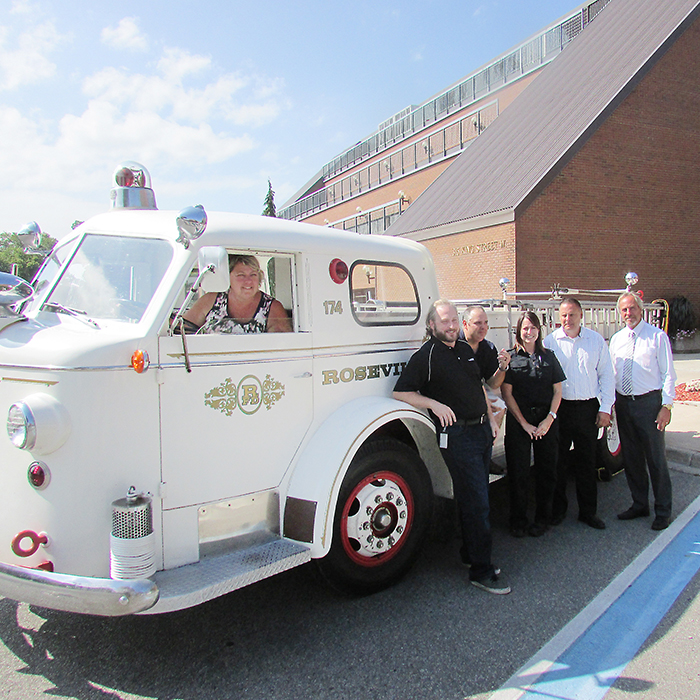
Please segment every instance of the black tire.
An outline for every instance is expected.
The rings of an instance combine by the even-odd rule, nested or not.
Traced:
[[[599,438],[597,444],[597,459],[598,477],[600,481],[610,481],[612,477],[624,469],[624,464],[617,423],[615,413],[613,409],[611,426],[603,429],[602,434]]]
[[[356,454],[342,483],[334,517],[332,546],[328,554],[316,562],[321,574],[335,588],[343,593],[368,594],[384,589],[397,581],[409,570],[417,555],[431,517],[433,496],[431,482],[423,463],[414,451],[393,438],[366,443]]]

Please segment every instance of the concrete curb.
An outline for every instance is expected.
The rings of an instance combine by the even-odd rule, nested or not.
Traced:
[[[674,448],[666,448],[666,456],[669,463],[669,467],[688,473],[696,474],[700,475],[700,453],[693,451]]]

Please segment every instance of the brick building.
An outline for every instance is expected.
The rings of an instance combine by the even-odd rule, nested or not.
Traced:
[[[700,210],[700,81],[696,80],[700,56],[700,3],[696,0],[669,0],[663,4],[634,0],[612,0],[601,15],[554,62],[550,63],[499,119],[439,177],[387,232],[423,241],[433,251],[442,294],[454,298],[498,296],[498,278],[508,276],[517,292],[538,291],[555,284],[584,289],[621,287],[626,271],[636,271],[646,299],[684,295],[700,309]]]
[[[558,23],[560,37],[577,13],[582,13],[581,29],[552,60],[510,85],[509,101],[505,100],[504,85],[486,97],[497,104],[497,116],[459,152],[403,179],[306,213],[298,218],[345,227],[350,220],[359,232],[379,232],[361,224],[371,197],[400,188],[410,203],[396,199],[402,215],[393,214],[387,233],[417,239],[429,247],[435,259],[441,293],[450,298],[500,297],[499,278],[509,277],[511,292],[542,291],[555,284],[584,289],[622,287],[626,271],[636,271],[646,299],[684,295],[700,310],[700,277],[698,273],[700,214],[696,207],[700,193],[700,81],[696,79],[700,56],[700,2],[696,0],[668,0],[662,4],[643,0],[612,0],[584,5]],[[550,26],[539,35],[546,48]],[[419,197],[407,194],[415,181]]]
[[[610,0],[589,0],[515,47],[419,105],[412,105],[386,120],[376,131],[329,162],[287,202],[278,209],[278,216],[365,233],[382,234],[421,193],[508,108],[543,69],[558,57],[597,15]]]

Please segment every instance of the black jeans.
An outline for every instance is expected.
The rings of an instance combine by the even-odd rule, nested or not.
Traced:
[[[492,550],[492,538],[490,522],[489,487],[489,470],[493,441],[490,425],[488,421],[481,424],[470,426],[451,425],[443,431],[448,435],[448,445],[441,452],[452,477],[455,499],[458,505],[462,535],[461,557],[463,562],[471,564],[470,579],[475,580],[492,575],[494,571],[491,560]]]
[[[531,447],[534,452],[535,499],[536,502],[535,523],[548,525],[551,519],[558,455],[558,419],[554,420],[548,432],[544,437],[532,440],[514,417],[509,412],[506,417],[505,449],[510,498],[510,527],[515,528],[526,528],[528,524],[527,509],[528,511]],[[521,408],[524,418],[531,424],[536,426],[548,415],[549,407]]]

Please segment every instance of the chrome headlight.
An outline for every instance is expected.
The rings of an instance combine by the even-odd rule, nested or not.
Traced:
[[[33,394],[20,401],[13,404],[8,411],[7,422],[7,429],[8,435],[13,445],[20,449],[31,451],[38,454],[48,454],[56,450],[64,444],[70,433],[70,422],[67,411],[55,398],[45,394]]]
[[[12,443],[20,449],[33,449],[36,443],[36,423],[30,408],[24,402],[19,402],[12,405],[8,411],[7,424],[7,429],[8,435]]]

